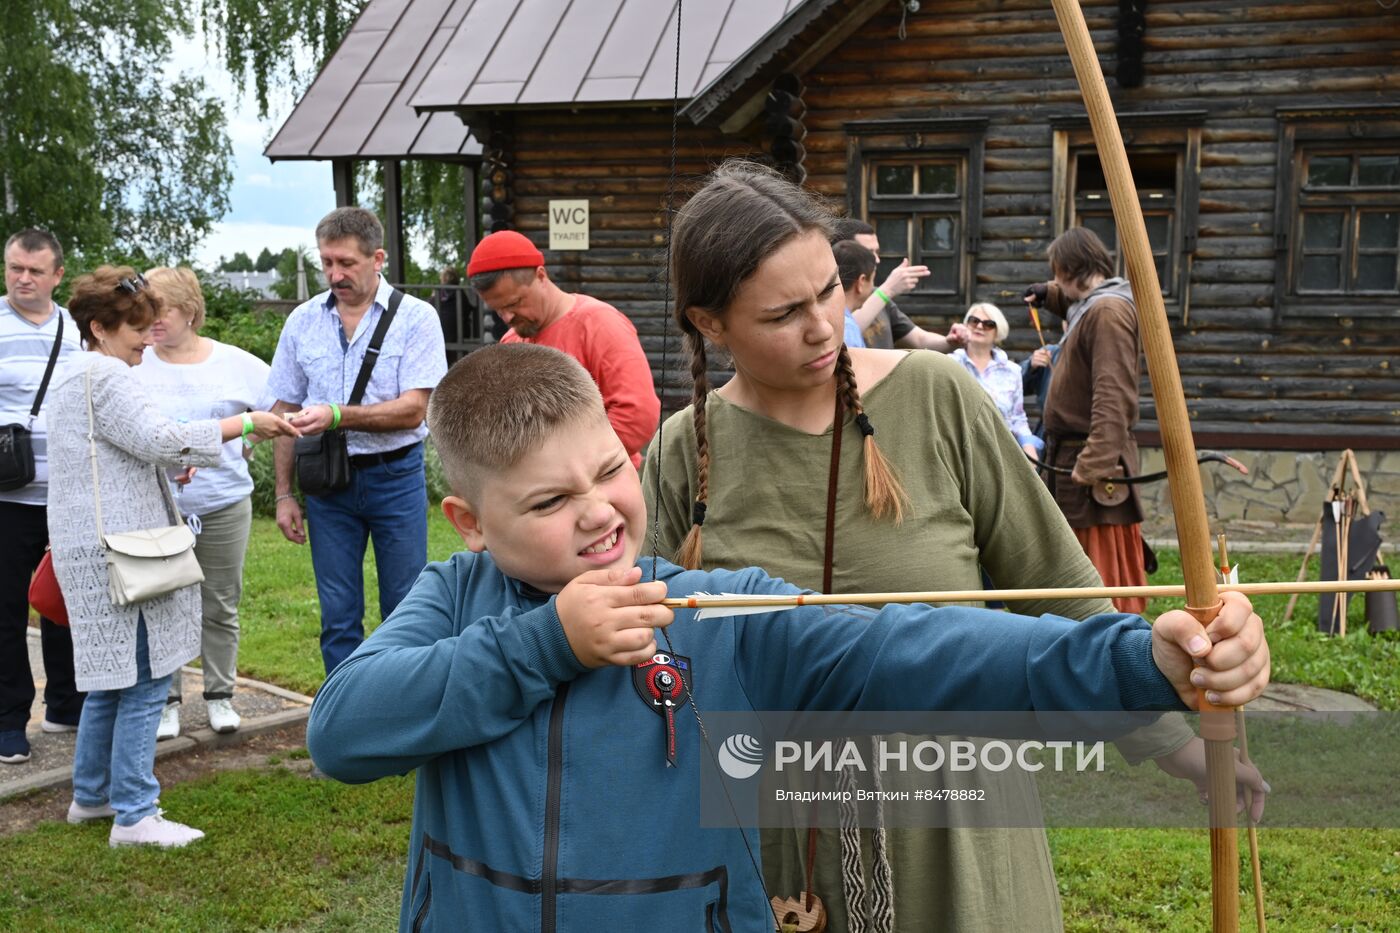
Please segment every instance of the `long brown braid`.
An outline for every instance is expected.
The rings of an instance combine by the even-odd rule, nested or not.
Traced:
[[[706,405],[709,392],[707,373],[707,358],[703,337],[686,319],[689,328],[685,334],[685,345],[691,356],[691,373],[693,381],[692,404],[692,415],[698,460],[696,496],[692,506],[692,525],[674,557],[677,564],[687,569],[700,569],[702,552],[702,530],[707,502],[709,473],[709,451],[706,427]]]
[[[683,334],[691,359],[693,418],[698,466],[696,493],[692,506],[692,524],[675,557],[678,564],[689,569],[701,568],[703,526],[707,507],[710,457],[707,433],[706,400],[709,394],[705,338],[687,316],[690,309],[703,309],[716,316],[725,313],[741,283],[753,275],[762,261],[793,239],[815,231],[829,237],[833,214],[820,198],[762,165],[733,159],[720,166],[678,213],[671,242],[671,280],[675,290],[674,319]],[[843,346],[838,355],[836,386],[863,435],[865,501],[875,517],[901,521],[907,497],[893,469],[874,442],[874,430],[860,400],[848,352]]]
[[[896,473],[877,445],[874,428],[865,412],[860,398],[848,349],[843,344],[838,353],[835,374],[837,390],[841,395],[843,406],[854,415],[855,422],[863,436],[863,459],[864,493],[866,505],[878,519],[890,518],[895,524],[901,523],[908,498]]]

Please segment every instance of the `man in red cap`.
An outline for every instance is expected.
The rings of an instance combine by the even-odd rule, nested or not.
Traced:
[[[611,425],[636,466],[640,466],[640,450],[657,430],[660,408],[649,365],[632,321],[612,306],[584,295],[565,293],[547,276],[541,251],[524,235],[510,230],[491,233],[475,247],[467,267],[469,282],[486,305],[493,309],[510,328],[501,343],[525,342],[553,347],[571,355],[583,365],[600,389]]]

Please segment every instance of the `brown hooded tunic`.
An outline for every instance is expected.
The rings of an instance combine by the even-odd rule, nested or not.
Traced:
[[[1136,313],[1127,281],[1112,277],[1079,302],[1072,304],[1053,282],[1046,300],[1048,309],[1070,321],[1070,329],[1062,341],[1043,415],[1050,464],[1073,470],[1073,477],[1046,472],[1046,482],[1071,527],[1080,529],[1101,525],[1131,525],[1144,520],[1137,489],[1133,488],[1127,500],[1118,506],[1102,506],[1090,494],[1095,480],[1139,472],[1138,449],[1131,431],[1139,416],[1140,346]]]

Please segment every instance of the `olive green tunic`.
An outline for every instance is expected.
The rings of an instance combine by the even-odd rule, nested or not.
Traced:
[[[1056,587],[1099,585],[1099,577],[987,395],[961,367],[941,354],[914,350],[885,378],[861,394],[879,443],[912,502],[901,526],[872,518],[863,504],[861,436],[849,414],[845,420],[839,472],[833,571],[833,592],[963,589],[981,588],[980,564],[998,587]],[[832,434],[810,435],[711,395],[707,409],[711,464],[702,560],[706,569],[758,566],[801,587],[820,589]],[[1060,931],[1061,909],[1045,834],[1039,829],[889,830],[896,924],[899,931]],[[689,528],[698,470],[691,407],[669,418],[646,456],[644,489],[652,515],[660,524],[660,554],[671,557]],[[794,896],[802,889],[806,831],[764,831],[762,865],[771,895]],[[847,929],[837,831],[822,830],[814,888],[828,905],[833,932]],[[1132,760],[1156,756],[1179,748],[1192,734],[1179,718],[1119,746]],[[975,778],[991,799],[1036,797],[1032,776],[1010,770]],[[1011,610],[1032,615],[1050,612],[1075,618],[1114,610],[1106,600],[1017,603]],[[658,447],[662,466],[661,503],[654,502]],[[909,788],[931,786],[929,774],[910,775]],[[871,835],[865,832],[862,845],[868,879]],[[885,789],[901,789],[897,775],[885,775]],[[940,774],[945,786],[956,787],[959,774]]]

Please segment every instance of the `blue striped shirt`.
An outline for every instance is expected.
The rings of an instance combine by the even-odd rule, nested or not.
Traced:
[[[59,314],[63,316],[64,326],[57,371],[70,354],[81,352],[81,344],[77,327],[66,309],[54,304],[57,314],[51,314],[43,324],[36,325],[12,308],[4,298],[0,298],[0,425],[13,424],[28,426],[30,413],[52,349]],[[46,400],[32,426],[36,470],[34,481],[19,489],[0,492],[0,501],[41,506],[46,505],[48,476],[46,426],[45,417]]]

